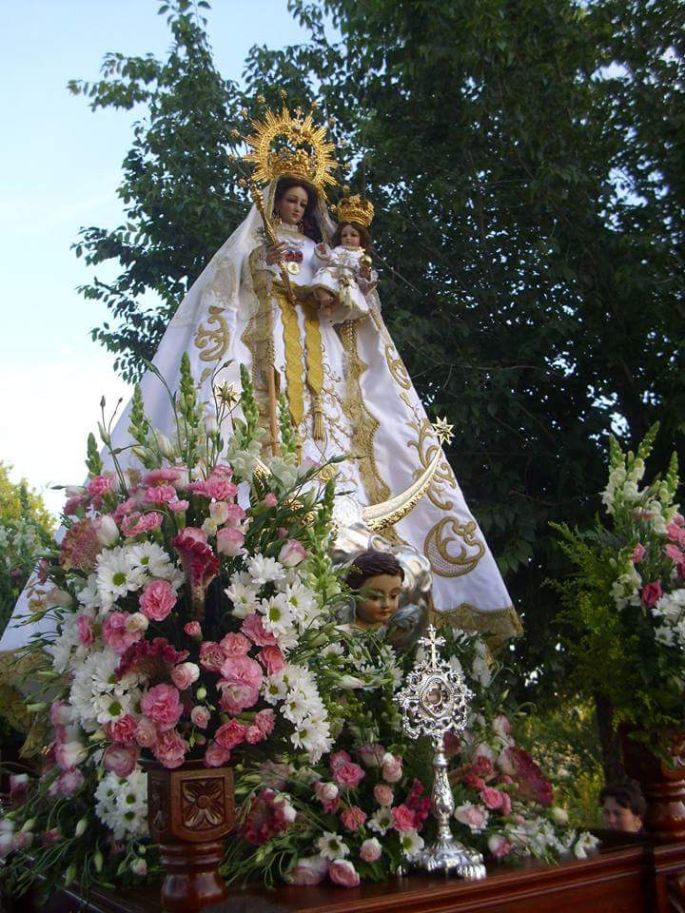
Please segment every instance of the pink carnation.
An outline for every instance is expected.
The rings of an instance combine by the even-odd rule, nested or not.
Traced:
[[[158,728],[162,732],[173,729],[182,715],[183,709],[178,690],[172,685],[162,683],[152,687],[143,697],[141,701],[141,707],[143,714],[156,723]]]
[[[367,819],[366,813],[359,806],[353,806],[341,812],[341,819],[345,828],[350,831],[355,831],[362,827]]]
[[[163,515],[154,511],[143,514],[138,512],[134,512],[121,519],[121,528],[126,538],[134,538],[137,536],[151,532],[161,527],[163,520]]]
[[[206,767],[220,767],[226,764],[230,758],[230,751],[219,746],[215,741],[210,742],[205,751],[203,762]]]
[[[275,494],[271,492],[268,492],[263,499],[262,503],[267,507],[272,508],[278,504],[278,500]]]
[[[111,477],[99,475],[101,476],[95,476],[89,480],[86,486],[89,495],[93,498],[100,498],[105,494],[113,489],[113,481]]]
[[[80,615],[77,618],[77,627],[79,643],[84,646],[89,646],[94,643],[95,637],[91,619],[86,616]]]
[[[389,753],[385,756],[382,766],[382,772],[383,778],[386,782],[393,783],[398,782],[403,777],[402,759]]]
[[[416,825],[414,812],[404,804],[402,804],[391,809],[394,827],[397,831],[401,832],[415,829]]]
[[[276,645],[277,641],[274,634],[266,630],[263,624],[261,615],[254,613],[246,618],[242,623],[241,630],[244,635],[251,639],[255,645],[263,647]]]
[[[490,810],[494,811],[502,808],[503,800],[503,794],[497,790],[493,788],[485,786],[481,791],[481,798],[486,807]]]
[[[177,602],[177,597],[171,584],[165,580],[157,579],[148,584],[139,599],[141,610],[144,615],[151,620],[160,622],[166,619]]]
[[[153,748],[153,752],[156,758],[162,765],[168,769],[174,769],[179,767],[184,763],[186,754],[189,749],[189,744],[175,730],[172,729],[161,732],[155,745]]]
[[[646,549],[642,544],[638,543],[634,548],[630,558],[633,563],[638,563],[642,561],[646,554]]]
[[[219,673],[226,658],[226,655],[220,644],[212,641],[206,641],[200,644],[199,655],[199,662],[204,670]]]
[[[200,624],[198,621],[190,621],[184,625],[184,631],[187,636],[194,638],[202,638],[202,632]]]
[[[223,749],[230,750],[243,743],[245,739],[247,728],[237,720],[233,719],[220,726],[215,735],[216,743]]]
[[[275,714],[273,710],[269,709],[265,709],[255,714],[254,723],[261,731],[265,738],[269,736],[273,730],[275,723]]]
[[[185,662],[173,668],[171,672],[171,677],[174,684],[179,691],[186,691],[194,682],[198,680],[200,672],[199,668],[195,663]]]
[[[238,633],[229,633],[221,640],[220,645],[225,658],[232,658],[240,656],[244,656],[248,654],[252,646],[251,642],[242,634]]]
[[[138,721],[130,714],[125,714],[118,719],[107,724],[105,730],[108,738],[113,742],[119,743],[126,746],[133,746],[136,742],[136,733],[138,725]]]
[[[173,500],[177,499],[176,489],[172,485],[164,484],[152,486],[147,489],[144,494],[144,499],[146,503],[162,506]]]
[[[284,656],[281,650],[278,646],[265,646],[259,653],[257,658],[262,664],[269,676],[276,675],[284,669],[286,665]]]
[[[222,684],[231,684],[246,685],[258,689],[262,686],[263,676],[262,670],[258,662],[246,656],[227,657],[221,668],[221,674],[224,680]]]
[[[106,645],[118,654],[124,654],[129,647],[141,639],[143,632],[135,626],[130,624],[131,615],[123,612],[112,612],[105,619],[102,629],[102,637]]]
[[[146,486],[158,485],[162,485],[166,483],[174,484],[180,480],[183,473],[183,469],[176,467],[166,467],[162,468],[154,469],[145,474],[142,479],[142,484]]]

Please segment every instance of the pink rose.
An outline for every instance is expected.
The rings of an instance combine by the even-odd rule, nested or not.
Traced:
[[[359,856],[365,862],[372,863],[378,860],[382,853],[382,847],[379,841],[375,838],[371,838],[364,841],[361,846]]]
[[[138,749],[118,744],[114,744],[107,747],[104,752],[102,760],[102,764],[105,769],[110,772],[121,778],[126,778],[132,773],[136,766],[138,758]]]
[[[237,633],[229,633],[221,640],[220,645],[224,654],[224,658],[233,658],[247,655],[252,647],[251,642],[243,634]]]
[[[177,597],[173,588],[169,582],[165,580],[158,579],[153,581],[146,586],[139,600],[142,613],[151,620],[160,622],[166,619],[177,602]]]
[[[505,837],[499,834],[494,834],[488,838],[488,848],[490,852],[495,859],[502,859],[510,853],[513,847],[512,843]]]
[[[77,618],[77,627],[79,643],[84,646],[89,646],[93,644],[95,637],[91,619],[86,616],[80,615]]]
[[[306,558],[307,554],[306,550],[302,544],[297,539],[288,539],[285,544],[281,547],[278,558],[279,562],[286,567],[293,567],[299,564]]]
[[[319,884],[327,874],[328,868],[328,864],[327,860],[318,856],[313,857],[306,857],[300,858],[295,866],[286,876],[286,881],[290,884],[302,886],[311,886]]]
[[[353,806],[341,812],[341,819],[344,827],[348,830],[353,832],[362,827],[367,819],[367,816],[363,810],[357,806]]]
[[[399,832],[403,832],[415,829],[416,825],[415,816],[414,812],[404,804],[402,804],[391,809],[393,823],[393,827]]]
[[[156,723],[160,733],[173,729],[182,715],[183,709],[178,690],[172,685],[162,683],[151,688],[143,697],[141,701],[141,707],[143,714]]]
[[[219,746],[215,741],[210,742],[205,751],[203,762],[206,767],[220,767],[226,764],[230,758],[230,751]]]
[[[631,557],[631,561],[636,564],[643,560],[644,556],[645,558],[646,551],[645,547],[639,543],[634,547]]]
[[[349,887],[354,887],[360,885],[360,878],[353,864],[347,860],[343,859],[337,859],[330,862],[328,872],[331,881],[340,886]]]
[[[140,640],[142,636],[142,632],[131,628],[128,621],[131,617],[128,613],[118,612],[111,612],[106,618],[102,627],[102,637],[106,645],[110,647],[113,651],[120,655],[126,651],[128,647]]]
[[[275,675],[285,669],[286,664],[284,656],[281,650],[278,646],[265,646],[259,653],[257,657],[264,667],[269,676]]]
[[[402,779],[403,772],[401,758],[388,753],[385,754],[382,766],[382,774],[383,778],[386,782],[393,783],[397,782]]]
[[[380,806],[389,807],[393,804],[394,798],[393,790],[386,784],[377,784],[374,788],[373,793],[375,800]]]
[[[223,749],[230,750],[245,742],[246,731],[246,727],[237,720],[232,719],[218,728],[215,735],[215,741]]]
[[[501,809],[503,802],[503,794],[496,789],[485,786],[481,791],[481,798],[486,808],[492,811]]]
[[[206,641],[200,644],[199,655],[199,662],[204,670],[219,673],[226,658],[226,655],[220,644],[212,641]]]
[[[263,499],[262,503],[267,507],[272,508],[278,504],[278,500],[275,494],[271,492],[268,492]]]
[[[156,744],[157,738],[157,729],[154,723],[149,719],[142,717],[138,722],[135,736],[137,744],[143,748],[151,748]]]
[[[239,504],[223,504],[224,509],[222,523],[230,527],[239,528],[247,516],[245,511]]]
[[[344,762],[336,766],[333,774],[334,780],[339,785],[348,789],[356,787],[361,781],[365,777],[365,773],[360,766],[352,762]]]
[[[650,608],[656,604],[663,594],[662,588],[659,581],[647,583],[642,589],[641,596],[643,604],[647,607]]]
[[[273,730],[275,723],[275,712],[270,709],[265,709],[255,714],[254,723],[261,731],[264,737],[268,737]]]
[[[184,763],[186,753],[189,749],[189,744],[175,730],[171,729],[160,732],[157,742],[153,748],[153,752],[156,758],[162,765],[168,769],[174,769],[180,766]]]
[[[219,554],[229,557],[234,557],[241,554],[245,539],[244,532],[232,527],[222,527],[217,532],[217,550]]]
[[[190,621],[184,625],[184,631],[187,636],[197,639],[202,637],[202,632],[200,624],[198,621]]]
[[[185,662],[174,667],[171,672],[171,677],[174,684],[179,691],[186,691],[194,682],[198,680],[200,673],[199,667],[195,663]]]
[[[275,635],[265,629],[263,624],[261,615],[254,613],[246,618],[242,623],[241,630],[244,635],[251,639],[256,646],[272,646],[278,644]]]
[[[502,801],[501,810],[500,808],[501,813],[504,817],[508,817],[511,814],[512,806],[511,798],[508,793],[501,793]]]
[[[206,707],[199,705],[192,708],[190,716],[191,722],[200,729],[206,729],[209,723],[210,717],[210,712]]]
[[[113,742],[128,746],[133,746],[136,742],[136,733],[138,725],[138,721],[130,714],[125,714],[118,719],[107,724],[105,728],[106,733],[109,739]]]

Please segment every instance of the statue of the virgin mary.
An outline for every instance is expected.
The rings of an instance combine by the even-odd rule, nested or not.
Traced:
[[[325,129],[314,124],[311,114],[293,116],[285,109],[254,124],[247,160],[255,164],[254,185],[264,185],[245,220],[222,245],[187,294],[167,328],[153,362],[172,390],[178,389],[180,357],[188,353],[201,398],[211,401],[212,385],[239,384],[240,364],[250,368],[265,428],[265,447],[274,445],[275,395],[285,395],[293,427],[299,438],[302,459],[322,463],[339,456],[347,458],[337,465],[339,491],[346,492],[347,522],[394,543],[406,543],[429,560],[433,578],[432,599],[436,611],[452,613],[456,624],[506,638],[518,631],[518,619],[492,555],[441,450],[446,426],[431,424],[382,318],[378,291],[354,289],[344,297],[348,306],[323,309],[313,292],[314,275],[321,265],[316,244],[330,241],[335,229],[326,204],[326,190],[336,183],[330,173],[335,165]],[[156,429],[170,431],[172,418],[169,398],[158,378],[149,371],[140,383],[147,414]],[[365,201],[353,196],[342,201],[336,210],[339,220],[366,229],[374,209]],[[114,448],[130,444],[128,406],[111,434]]]

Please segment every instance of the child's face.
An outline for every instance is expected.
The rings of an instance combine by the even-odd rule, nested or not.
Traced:
[[[361,237],[359,231],[351,225],[347,224],[342,228],[340,237],[342,246],[349,249],[356,249],[360,247],[361,243]]]
[[[361,588],[366,598],[357,604],[356,612],[358,621],[365,627],[376,626],[386,624],[398,609],[398,600],[402,587],[401,577],[387,574],[367,578]]]

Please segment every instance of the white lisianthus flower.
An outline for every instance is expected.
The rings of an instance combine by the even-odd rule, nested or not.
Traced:
[[[573,847],[573,852],[577,859],[585,859],[596,848],[599,843],[599,839],[590,833],[586,831],[579,834],[576,842]]]
[[[99,543],[105,547],[110,547],[116,544],[119,539],[119,530],[113,518],[109,515],[102,515],[98,521],[96,532],[96,536]]]
[[[344,858],[348,856],[350,852],[349,848],[344,842],[339,835],[332,832],[325,831],[322,835],[315,843],[320,855],[324,858],[331,860]]]

